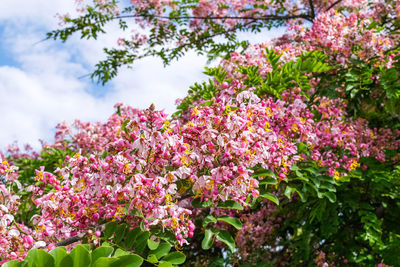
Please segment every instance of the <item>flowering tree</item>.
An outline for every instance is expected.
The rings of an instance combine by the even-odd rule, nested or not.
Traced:
[[[398,264],[400,243],[397,215],[400,210],[399,127],[399,43],[398,34],[400,7],[395,1],[349,1],[181,1],[134,1],[123,7],[114,1],[95,1],[92,7],[78,1],[83,15],[74,19],[65,16],[66,28],[52,32],[48,36],[65,40],[77,30],[85,37],[97,37],[107,22],[118,19],[122,30],[126,30],[131,19],[144,30],[119,41],[120,49],[105,50],[109,58],[98,64],[93,76],[104,82],[115,76],[118,68],[144,56],[160,56],[166,64],[191,48],[212,58],[226,54],[217,68],[205,68],[211,81],[191,87],[186,98],[178,100],[177,112],[170,118],[153,106],[140,110],[116,103],[116,112],[104,123],[88,123],[77,121],[72,126],[58,124],[54,144],[44,145],[40,153],[23,153],[13,146],[1,156],[0,211],[0,259],[5,266],[172,266],[182,264],[189,266],[259,265],[302,266]],[[273,42],[249,46],[236,40],[237,31],[255,31],[282,25],[289,27],[287,33]],[[216,43],[216,36],[225,36],[226,42]],[[243,52],[232,52],[240,47],[246,48]]]

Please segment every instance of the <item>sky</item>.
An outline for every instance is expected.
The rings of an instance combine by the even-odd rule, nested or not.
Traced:
[[[4,150],[7,145],[17,141],[19,145],[30,144],[36,149],[40,148],[39,139],[51,144],[55,132],[54,128],[57,123],[64,121],[71,123],[76,119],[84,121],[105,121],[114,111],[114,103],[122,103],[139,108],[147,108],[153,102],[157,109],[164,109],[169,115],[175,111],[175,100],[185,96],[190,85],[208,79],[202,72],[208,60],[191,52],[179,60],[164,68],[160,60],[155,58],[148,58],[135,63],[132,69],[121,70],[116,78],[104,87],[93,82],[86,75],[91,73],[95,64],[104,57],[103,47],[114,47],[119,33],[117,24],[106,27],[107,34],[101,36],[96,40],[81,40],[77,34],[65,43],[52,40],[44,40],[46,33],[60,27],[56,14],[75,14],[74,0],[2,0],[2,6],[0,10],[0,150]],[[279,34],[280,30],[260,36],[242,36],[255,42],[268,39]]]

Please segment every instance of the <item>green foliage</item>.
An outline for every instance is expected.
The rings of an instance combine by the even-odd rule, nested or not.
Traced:
[[[211,201],[201,201],[201,199],[200,198],[197,198],[193,199],[192,203],[193,207],[200,208],[204,208],[211,207],[212,204]]]
[[[205,232],[203,240],[201,244],[202,249],[206,250],[211,248],[211,245],[212,247],[214,241],[213,236],[214,238],[214,233],[212,229],[207,229]]]
[[[163,261],[165,261],[169,262],[173,264],[181,264],[185,262],[186,256],[181,252],[175,251],[170,253],[165,256],[164,255]]]
[[[72,19],[68,17],[65,17],[65,22],[71,26],[65,28],[60,30],[55,30],[47,33],[47,39],[52,39],[56,40],[59,39],[65,42],[70,36],[76,32],[81,32],[81,38],[91,39],[89,38],[97,39],[99,33],[105,33],[103,28],[105,24],[113,19],[112,15],[102,13],[98,11],[92,7],[87,7],[87,14],[75,19]]]
[[[172,245],[176,243],[176,240],[174,234],[169,234],[162,231],[162,229],[157,228],[153,228],[149,231],[147,231],[141,227],[136,227],[131,229],[124,223],[110,222],[105,225],[105,229],[103,233],[100,237],[103,243],[102,247],[97,248],[91,252],[91,263],[96,262],[92,259],[100,260],[97,266],[123,266],[121,264],[128,264],[125,266],[139,266],[144,262],[150,263],[154,265],[180,264],[185,261],[185,256],[180,252],[170,252]]]
[[[18,180],[22,185],[27,186],[35,183],[34,177],[36,176],[35,170],[39,170],[41,166],[45,166],[45,171],[54,172],[57,167],[61,167],[64,162],[66,156],[75,154],[75,152],[70,150],[65,150],[54,148],[44,148],[40,153],[39,158],[29,158],[23,157],[15,158],[9,157],[9,160],[15,164],[19,169],[19,176]]]
[[[232,253],[234,252],[235,248],[235,242],[232,236],[229,231],[225,230],[219,230],[215,232],[215,235],[216,239],[224,243],[228,246]]]
[[[171,244],[165,241],[157,243],[157,246],[148,242],[148,234],[145,239],[142,234],[138,234],[137,239],[139,239],[134,247],[137,251],[137,245],[141,246],[142,243],[149,244],[149,252],[144,254],[142,249],[141,255],[133,253],[130,249],[133,248],[122,247],[123,243],[117,244],[106,242],[101,246],[97,248],[86,245],[77,244],[69,254],[64,247],[58,247],[49,252],[49,253],[41,249],[33,249],[29,251],[27,256],[23,262],[13,261],[8,262],[2,265],[8,267],[26,266],[37,267],[69,267],[73,266],[80,267],[139,267],[145,262],[157,266],[175,266],[185,262],[186,256],[181,252],[177,251],[169,252],[171,248]],[[119,226],[114,226],[116,230]]]
[[[216,223],[217,221],[217,219],[212,215],[207,215],[204,219],[202,225],[204,227],[208,225],[210,223]]]
[[[97,260],[98,259],[102,257],[110,257],[114,250],[112,247],[105,246],[101,246],[103,247],[96,248],[91,254],[91,262],[96,262]]]
[[[202,221],[201,226],[207,228],[204,232],[204,236],[201,242],[201,248],[204,250],[209,250],[213,246],[214,242],[214,238],[224,243],[231,251],[233,254],[235,247],[235,242],[230,232],[226,230],[219,230],[215,227],[218,222],[223,222],[233,227],[233,229],[240,230],[242,227],[242,222],[238,218],[230,216],[224,215],[216,217],[212,214],[208,214]],[[230,200],[217,204],[217,208],[222,209],[243,210],[243,206],[237,202]],[[198,199],[194,199],[192,202],[192,206],[200,208],[204,208],[206,215],[211,206],[206,202],[202,202]]]
[[[117,266],[126,267],[137,267],[142,265],[144,259],[138,255],[134,254],[124,255],[117,255],[117,251],[114,251],[114,248],[106,246],[102,246],[91,251],[86,246],[80,245],[76,245],[74,249],[69,253],[67,253],[64,247],[58,247],[49,252],[49,253],[41,249],[33,249],[29,251],[27,256],[23,262],[18,262],[14,261],[3,264],[2,266],[12,267],[16,266],[39,267],[72,267],[70,266],[79,267],[113,267]],[[180,262],[182,262],[181,258]]]
[[[96,79],[98,83],[104,85],[108,82],[118,74],[118,69],[124,65],[132,64],[137,56],[130,53],[126,50],[116,49],[115,48],[111,49],[104,48],[104,53],[107,54],[107,58],[105,60],[98,62],[95,66],[96,68],[90,76],[92,79]]]
[[[260,195],[260,197],[265,198],[273,202],[277,205],[279,205],[279,199],[274,195],[270,193],[264,193]]]
[[[156,250],[158,247],[160,243],[160,242],[156,240],[157,241],[150,239],[148,239],[147,242],[147,244],[150,250]]]
[[[72,260],[70,257],[66,257],[68,256],[68,254],[66,250],[65,247],[57,247],[49,252],[50,255],[53,256],[54,260],[54,266],[57,267],[61,267],[67,265],[66,262],[69,261],[68,264],[72,264]],[[65,260],[63,264],[61,264],[64,258],[68,258],[68,260]]]
[[[311,74],[323,73],[332,69],[327,61],[327,56],[319,51],[315,51],[304,53],[294,60],[284,63],[279,62],[281,55],[279,55],[272,49],[266,49],[266,56],[273,70],[267,73],[267,76],[265,80],[256,77],[257,73],[253,71],[255,67],[251,66],[246,68],[242,68],[238,71],[249,76],[244,83],[249,87],[254,86],[256,87],[256,93],[260,96],[269,95],[280,98],[282,92],[290,88],[299,87],[301,90],[301,94],[308,97],[307,91],[311,88],[310,82]]]
[[[167,242],[162,242],[155,250],[151,252],[152,254],[156,256],[157,259],[159,259],[167,255],[171,248],[171,245]]]
[[[71,252],[69,256],[73,259],[72,260],[73,266],[89,266],[90,262],[91,264],[91,259],[90,254],[87,248],[82,245],[76,245],[74,249]],[[63,258],[62,263],[64,260]]]
[[[288,182],[289,184],[285,192],[288,197],[290,198],[292,194],[291,192],[295,192],[299,194],[303,201],[307,201],[307,197],[311,196],[319,198],[319,199],[326,198],[332,203],[336,201],[336,194],[335,196],[336,188],[336,181],[331,177],[324,174],[328,171],[324,168],[320,167],[319,168],[315,162],[311,164],[314,165],[309,167],[302,166],[301,168],[295,165],[291,166],[292,173],[288,178]]]
[[[269,71],[266,78],[261,77],[258,66],[240,66],[236,71],[244,76],[244,83],[248,88],[252,87],[256,88],[255,93],[259,96],[272,96],[277,98],[281,98],[281,93],[286,90],[291,88],[298,87],[302,89],[301,94],[308,97],[307,90],[311,89],[310,80],[313,76],[309,74],[319,74],[333,69],[327,62],[327,56],[319,51],[314,51],[302,54],[294,60],[284,63],[280,62],[281,55],[277,53],[272,49],[266,49],[266,56],[273,69],[270,73]],[[205,74],[215,79],[201,84],[195,83],[188,92],[188,96],[181,102],[177,108],[177,112],[172,115],[175,117],[179,117],[190,109],[197,101],[204,101],[204,105],[212,103],[212,98],[218,93],[218,86],[225,81],[229,83],[232,79],[226,79],[226,74],[221,67],[211,68],[206,68]]]
[[[232,200],[226,200],[226,201],[218,203],[217,207],[219,208],[226,209],[230,209],[243,210],[243,206],[237,202]]]
[[[375,57],[367,62],[356,58],[351,58],[347,68],[340,66],[335,66],[335,70],[334,75],[324,75],[320,77],[321,81],[316,94],[321,95],[344,98],[348,101],[348,111],[351,116],[365,118],[370,122],[372,127],[380,127],[399,128],[400,125],[398,115],[400,112],[400,80],[398,79],[400,72],[400,62],[395,62],[391,67],[387,67]],[[344,90],[344,96],[338,94],[338,87]],[[398,50],[389,52],[395,53]],[[396,60],[400,59],[397,55]]]
[[[34,184],[40,186],[41,182],[34,179],[36,175],[36,170],[40,170],[41,166],[45,166],[45,171],[54,172],[57,167],[61,167],[67,155],[73,156],[74,152],[68,149],[64,150],[53,148],[47,148],[42,150],[37,158],[32,158],[22,157],[14,158],[10,156],[7,159],[19,168],[18,173],[21,175],[18,177],[18,181],[24,188]],[[17,222],[22,222],[26,225],[31,225],[31,217],[39,212],[35,204],[31,200],[32,192],[21,190],[15,183],[11,189],[20,196],[20,204],[18,208],[18,213],[14,215]],[[47,186],[43,189],[47,192],[53,190],[53,186]]]
[[[370,166],[369,170],[361,171],[357,170],[352,172],[349,178],[330,182],[321,175],[323,168],[298,166],[293,167],[286,183],[279,183],[279,189],[292,199],[283,199],[278,207],[280,216],[285,216],[284,226],[276,230],[275,235],[281,246],[295,254],[290,258],[293,263],[309,262],[318,256],[318,250],[326,253],[328,263],[330,256],[336,261],[345,259],[351,264],[357,264],[357,266],[370,266],[382,260],[387,264],[396,266],[399,261],[398,254],[390,253],[399,249],[395,247],[399,244],[400,232],[400,227],[396,224],[397,220],[392,216],[400,209],[399,196],[400,190],[398,167],[394,173],[386,163],[381,163],[365,157],[362,162]],[[292,198],[294,192],[301,197],[303,203]]]
[[[240,230],[242,228],[242,224],[240,220],[238,218],[227,216],[223,215],[225,216],[218,217],[218,221],[223,221],[233,226],[238,230]]]
[[[16,260],[12,260],[12,261],[7,262],[2,265],[2,267],[20,267],[22,266],[22,262]]]

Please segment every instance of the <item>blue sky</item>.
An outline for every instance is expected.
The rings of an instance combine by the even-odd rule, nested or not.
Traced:
[[[206,78],[202,73],[207,60],[190,52],[180,60],[165,68],[159,59],[149,58],[140,61],[131,69],[124,70],[110,83],[104,87],[96,85],[88,78],[78,78],[91,72],[94,65],[104,56],[101,48],[115,46],[118,38],[118,25],[110,25],[107,29],[108,33],[97,40],[80,40],[78,35],[72,38],[64,44],[50,40],[39,42],[45,38],[47,32],[58,27],[59,20],[54,15],[69,13],[73,16],[75,12],[74,0],[3,0],[0,12],[0,150],[4,149],[6,145],[16,141],[21,145],[28,143],[39,149],[39,138],[51,143],[54,133],[54,127],[58,122],[65,121],[71,123],[76,119],[87,121],[104,121],[112,114],[114,103],[121,102],[139,108],[147,108],[153,102],[157,109],[164,109],[170,114],[175,111],[175,99],[184,97],[189,86]],[[279,32],[257,36],[243,36],[251,39],[255,42],[280,33]]]

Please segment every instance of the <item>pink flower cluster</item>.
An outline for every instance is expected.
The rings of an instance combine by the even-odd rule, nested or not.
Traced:
[[[313,107],[319,115],[317,120],[307,105],[306,100],[294,92],[285,92],[281,101],[270,98],[261,99],[237,80],[222,85],[220,91],[211,104],[200,103],[190,110],[186,120],[176,119],[168,122],[166,114],[153,108],[143,110],[117,105],[121,115],[113,114],[105,124],[74,123],[77,133],[65,126],[59,128],[57,141],[54,146],[60,147],[71,142],[81,152],[66,158],[65,167],[57,170],[54,175],[43,170],[37,171],[36,179],[53,186],[54,190],[35,199],[36,203],[43,212],[33,219],[40,239],[54,242],[94,228],[100,222],[113,220],[124,221],[134,226],[143,222],[146,227],[157,226],[174,232],[179,243],[184,244],[193,235],[194,225],[191,219],[192,208],[183,201],[187,196],[211,201],[215,204],[228,199],[237,201],[246,207],[248,196],[259,197],[258,180],[252,177],[252,168],[258,166],[275,172],[284,180],[292,165],[302,161],[313,161],[329,169],[328,173],[338,179],[346,173],[359,167],[359,159],[363,156],[372,156],[383,161],[385,149],[396,149],[399,144],[390,130],[370,130],[364,120],[347,119],[344,112],[345,104],[339,100],[317,99]],[[297,151],[297,143],[304,143],[310,152],[308,156]]]
[[[12,185],[17,186],[19,190],[22,190],[22,186],[17,179],[19,175],[16,167],[11,164],[0,155],[0,256],[0,264],[11,259],[16,259],[23,260],[26,255],[28,250],[34,247],[46,246],[46,243],[42,242],[35,242],[35,233],[31,229],[20,223],[16,222],[14,217],[18,211],[20,197],[11,190]]]
[[[139,110],[120,106],[123,116],[113,115],[107,124],[92,128],[88,126],[80,128],[85,130],[74,135],[75,145],[82,145],[80,152],[71,157],[66,157],[66,166],[56,171],[56,175],[42,181],[48,184],[52,181],[61,181],[61,187],[54,186],[55,190],[36,200],[37,205],[42,208],[42,215],[34,219],[37,224],[52,231],[51,235],[59,239],[75,235],[79,231],[87,230],[96,226],[99,220],[122,220],[134,226],[143,221],[147,227],[154,225],[168,228],[174,231],[179,242],[184,243],[185,239],[192,236],[194,227],[189,218],[191,211],[178,205],[176,181],[188,179],[188,172],[179,159],[172,157],[176,153],[182,153],[183,139],[166,130],[166,113],[150,110]],[[118,127],[114,127],[113,135],[108,132],[107,126],[119,123]],[[60,146],[60,139],[55,145]],[[77,123],[78,128],[84,125]],[[90,150],[91,154],[83,153]],[[100,142],[106,138],[106,142]]]
[[[328,54],[331,58],[335,58],[339,63],[348,63],[349,58],[355,56],[363,60],[367,60],[372,57],[386,57],[384,52],[393,47],[396,36],[383,31],[378,31],[373,27],[369,27],[373,21],[371,17],[378,21],[380,19],[373,14],[390,14],[389,10],[383,13],[378,13],[365,7],[357,12],[352,12],[350,15],[344,11],[339,13],[333,9],[328,12],[322,14],[315,19],[312,26],[309,31],[301,33],[302,37],[301,40],[311,49],[321,49]]]
[[[266,202],[264,206],[255,212],[244,214],[240,218],[243,224],[243,228],[239,230],[236,236],[235,241],[239,251],[237,253],[242,261],[252,261],[252,253],[257,253],[257,250],[262,250],[262,247],[268,244],[275,245],[276,241],[273,233],[274,229],[278,227],[282,222],[283,218],[279,217],[275,218],[272,214],[276,211],[276,205],[271,202]]]

